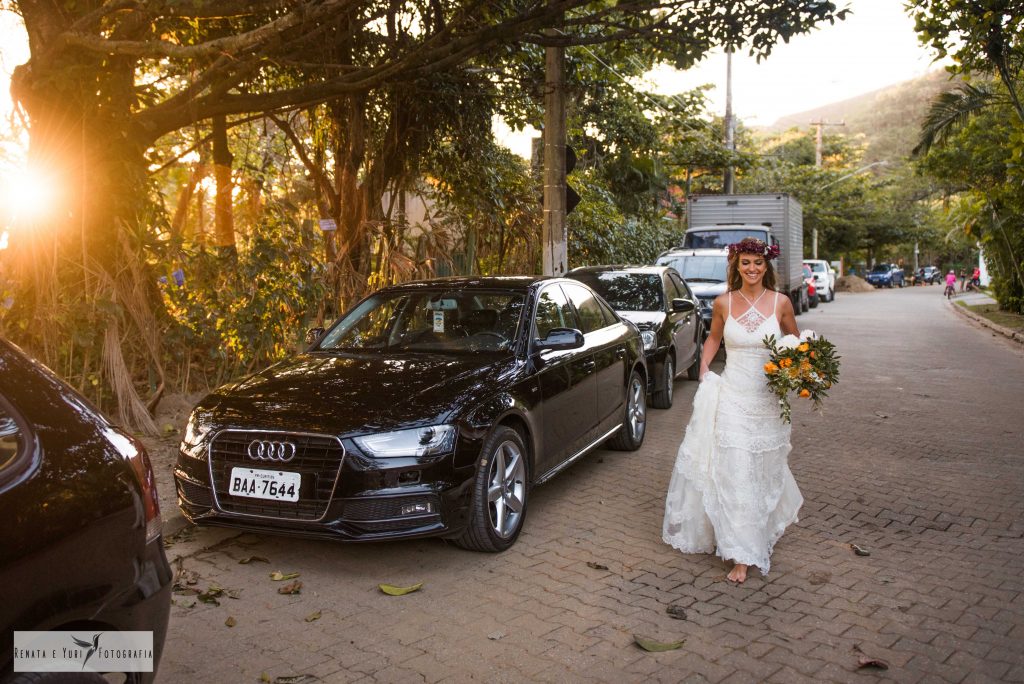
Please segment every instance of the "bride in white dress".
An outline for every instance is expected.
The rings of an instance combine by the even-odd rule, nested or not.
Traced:
[[[781,420],[778,400],[767,388],[763,367],[769,355],[761,340],[767,335],[799,334],[790,298],[775,291],[775,275],[770,261],[778,254],[778,247],[750,238],[729,246],[728,291],[714,301],[711,331],[705,343],[700,366],[701,383],[695,397],[692,416],[678,453],[667,495],[662,540],[684,553],[713,553],[734,564],[727,579],[739,583],[745,582],[749,565],[758,567],[763,574],[769,573],[772,548],[787,526],[796,521],[803,499],[788,466],[791,425]],[[727,352],[726,368],[720,377],[708,369],[724,338]]]

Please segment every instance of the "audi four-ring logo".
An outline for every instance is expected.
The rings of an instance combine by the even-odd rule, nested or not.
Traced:
[[[251,459],[263,461],[286,462],[290,461],[296,454],[296,444],[289,442],[262,440],[253,440],[248,446],[247,451],[248,455]]]

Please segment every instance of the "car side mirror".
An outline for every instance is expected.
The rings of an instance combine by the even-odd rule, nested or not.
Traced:
[[[576,329],[568,328],[555,328],[549,331],[546,337],[537,341],[535,346],[538,351],[551,350],[567,350],[580,348],[586,343],[582,332]]]
[[[672,301],[672,310],[675,312],[689,312],[695,310],[695,304],[689,300],[681,298],[674,298]]]
[[[317,342],[323,335],[326,330],[322,327],[315,327],[308,329],[305,335],[305,342],[307,345],[311,345]]]

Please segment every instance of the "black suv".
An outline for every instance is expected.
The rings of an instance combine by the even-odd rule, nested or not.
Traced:
[[[70,387],[10,343],[0,339],[0,520],[0,585],[3,589],[0,612],[0,683],[98,681],[88,668],[82,673],[14,673],[13,635],[15,631],[80,631],[86,640],[103,631],[152,631],[154,671],[159,660],[169,617],[172,577],[161,539],[161,518],[153,473],[145,449],[132,437],[110,423]],[[128,682],[151,682],[155,673],[126,673]]]
[[[673,400],[673,381],[681,369],[685,369],[688,379],[697,380],[705,332],[697,298],[676,270],[666,266],[633,266],[605,265],[573,269],[566,276],[586,284],[599,293],[621,317],[633,323],[640,329],[650,377],[649,387],[652,405],[657,408],[670,408]]]

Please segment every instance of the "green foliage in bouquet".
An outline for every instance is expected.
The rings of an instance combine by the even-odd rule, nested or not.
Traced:
[[[777,341],[774,335],[768,335],[762,341],[770,352],[770,360],[763,366],[769,389],[779,398],[782,419],[787,423],[791,422],[790,392],[813,401],[815,410],[821,408],[823,398],[827,396],[829,390],[839,379],[839,357],[835,352],[835,345],[823,337],[811,337],[799,339],[789,335]]]

